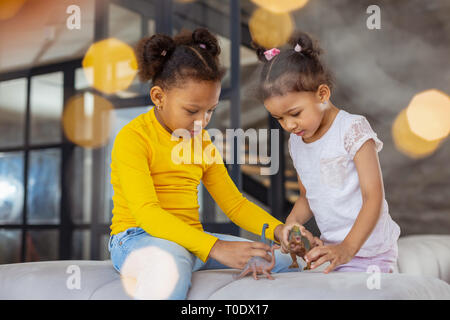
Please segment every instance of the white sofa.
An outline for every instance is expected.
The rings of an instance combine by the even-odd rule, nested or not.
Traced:
[[[187,298],[193,300],[237,300],[320,299],[450,299],[450,235],[418,235],[399,238],[399,255],[397,273],[387,274],[333,272],[329,274],[322,274],[324,266],[318,270],[275,274],[273,281],[262,278],[256,281],[249,277],[234,281],[231,276],[238,270],[211,270],[194,272],[192,279],[192,285]],[[0,265],[0,299],[131,299],[124,290],[120,276],[114,269],[110,261],[53,261]],[[74,272],[73,267],[77,269],[80,275],[79,287],[70,280]]]

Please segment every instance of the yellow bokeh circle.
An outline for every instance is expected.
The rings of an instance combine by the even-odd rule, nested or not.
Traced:
[[[253,0],[251,1],[260,7],[274,13],[287,13],[292,11],[297,10],[303,7],[307,4],[309,0]]]
[[[26,0],[0,0],[0,20],[7,20],[15,16],[20,10],[23,6],[25,4]]]
[[[430,141],[432,141],[444,138],[450,133],[450,97],[441,91],[434,89],[421,92],[413,97],[406,111],[407,120],[412,132],[424,139]]]
[[[422,158],[430,155],[436,151],[441,143],[442,139],[433,141],[428,141],[417,135],[412,131],[408,123],[406,112],[404,108],[396,118],[392,127],[392,132],[393,140],[397,149],[406,155],[412,158]]]
[[[137,72],[137,61],[133,49],[127,44],[115,38],[109,38],[93,44],[88,49],[82,62],[83,69],[87,80],[91,86],[100,91],[107,94],[112,94],[127,89],[131,84]]]
[[[95,148],[100,147],[106,144],[110,136],[115,116],[113,105],[106,99],[100,96],[87,92],[86,93],[77,95],[69,99],[64,110],[62,120],[63,129],[67,139],[80,146],[87,148]]]
[[[289,39],[294,29],[294,22],[289,13],[283,13],[277,14],[259,7],[253,14],[249,21],[249,28],[253,41],[266,48],[278,47],[284,45]]]

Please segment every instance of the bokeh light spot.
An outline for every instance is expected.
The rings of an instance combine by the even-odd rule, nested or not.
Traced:
[[[287,13],[292,11],[297,10],[305,6],[308,2],[308,0],[252,0],[253,4],[254,3],[260,7],[274,13]]]
[[[261,8],[255,10],[249,21],[249,28],[253,41],[266,48],[278,47],[284,45],[289,39],[294,29],[294,22],[289,13],[283,13],[277,14]]]
[[[137,72],[137,61],[133,49],[127,44],[115,38],[109,38],[93,44],[88,49],[82,62],[83,69],[87,80],[90,85],[101,92],[108,94],[112,94],[128,88],[131,84]]]
[[[430,141],[432,141],[444,138],[449,135],[450,127],[450,97],[441,91],[434,89],[421,92],[413,97],[406,111],[407,120],[412,132],[424,139]]]
[[[397,149],[406,155],[412,158],[422,158],[430,155],[437,150],[442,140],[429,141],[422,138],[414,133],[409,126],[406,115],[406,109],[404,109],[397,117],[394,122],[392,129],[393,140]]]
[[[25,4],[26,0],[0,0],[0,21],[2,20],[6,20],[10,19],[16,15],[20,10],[23,6]]]
[[[106,144],[111,134],[111,130],[115,115],[113,105],[107,99],[89,92],[83,94],[77,95],[71,98],[67,103],[63,113],[62,122],[64,132],[67,138],[74,143],[80,146],[88,148],[96,148]]]
[[[157,247],[150,246],[132,251],[126,259],[121,270],[121,278],[123,286],[126,292],[130,297],[141,300],[160,300],[169,298],[175,288],[179,278],[179,275],[174,258],[167,252]]]

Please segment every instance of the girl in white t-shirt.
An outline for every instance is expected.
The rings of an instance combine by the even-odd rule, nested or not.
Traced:
[[[260,99],[273,117],[278,120],[283,129],[290,132],[289,147],[290,154],[297,172],[300,195],[286,221],[290,228],[286,228],[282,245],[282,252],[288,252],[288,231],[296,224],[301,226],[302,232],[312,240],[313,249],[304,256],[305,260],[311,262],[313,270],[327,261],[330,265],[325,269],[325,273],[332,271],[391,272],[395,270],[397,255],[397,241],[400,234],[400,228],[390,217],[387,203],[385,199],[382,175],[377,152],[381,150],[383,145],[364,116],[352,114],[333,105],[330,99],[331,95],[332,83],[330,75],[319,58],[321,50],[307,34],[298,31],[290,40],[291,48],[281,51],[276,48],[268,50],[255,45],[259,59],[263,62],[258,93]],[[313,215],[321,233],[320,239],[314,238],[303,226]]]

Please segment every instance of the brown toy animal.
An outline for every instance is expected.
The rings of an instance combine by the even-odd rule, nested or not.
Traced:
[[[297,261],[297,255],[303,258],[306,254],[311,248],[311,245],[308,239],[302,235],[299,226],[293,226],[289,233],[289,237],[288,237],[290,253],[293,263],[288,268],[299,268]],[[309,261],[303,270],[310,270],[310,263]]]

